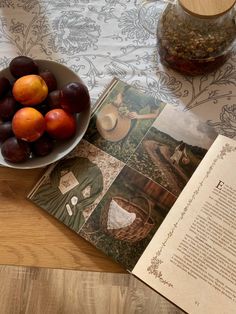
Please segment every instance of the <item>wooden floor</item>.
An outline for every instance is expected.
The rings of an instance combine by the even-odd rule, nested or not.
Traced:
[[[54,269],[24,267],[4,266],[0,266],[0,314],[95,314],[150,314],[178,314],[183,313],[133,276],[128,274],[94,272]]]

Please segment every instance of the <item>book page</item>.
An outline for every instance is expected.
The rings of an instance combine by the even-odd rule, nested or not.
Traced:
[[[181,192],[215,139],[217,134],[213,128],[203,121],[200,115],[190,111],[184,111],[144,93],[138,89],[126,83],[114,78],[99,99],[84,138],[72,152],[56,164],[52,165],[49,169],[40,179],[28,196],[30,200],[95,246],[130,271],[134,268],[147,246],[166,217]],[[188,132],[185,131],[188,124]]]
[[[236,179],[235,175],[236,163],[236,141],[219,135],[193,175],[139,260],[132,272],[135,275],[188,313],[205,313],[210,314],[235,313],[236,305]]]

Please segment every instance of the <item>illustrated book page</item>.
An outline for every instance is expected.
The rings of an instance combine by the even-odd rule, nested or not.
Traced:
[[[160,226],[179,195],[206,153],[217,135],[213,128],[208,126],[197,114],[190,111],[181,111],[169,104],[164,103],[151,95],[146,95],[136,88],[115,78],[101,96],[98,102],[83,140],[79,144],[71,153],[57,163],[52,165],[35,186],[28,196],[30,200],[56,218],[131,272],[155,233]]]
[[[132,272],[137,277],[187,312],[192,313],[203,313],[212,314],[235,313],[236,305],[236,179],[235,175],[236,163],[236,141],[223,136],[219,135],[189,181],[145,250]]]

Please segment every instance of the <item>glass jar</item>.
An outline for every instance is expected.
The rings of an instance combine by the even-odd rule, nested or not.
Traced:
[[[218,12],[214,6],[207,11],[207,5],[205,0],[197,0],[198,4],[202,2],[203,7],[199,6],[197,10],[193,5],[196,0],[178,0],[173,3],[169,3],[166,7],[163,13],[159,19],[157,30],[158,46],[161,62],[166,65],[184,74],[193,76],[202,74],[213,71],[223,64],[229,57],[233,47],[236,35],[236,30],[234,16],[234,8],[235,0],[222,0],[222,5]],[[217,3],[213,1],[215,5]],[[227,1],[227,7],[225,5]]]

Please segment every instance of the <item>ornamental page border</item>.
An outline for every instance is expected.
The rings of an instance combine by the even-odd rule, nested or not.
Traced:
[[[181,213],[179,218],[168,233],[166,238],[162,243],[160,248],[156,253],[150,260],[150,264],[147,268],[147,272],[151,275],[152,275],[156,278],[163,284],[173,288],[174,286],[171,282],[165,279],[164,280],[163,274],[159,268],[162,263],[163,265],[163,261],[161,258],[161,254],[166,245],[169,240],[173,235],[175,231],[184,217],[189,208],[189,207],[198,194],[203,185],[204,182],[209,176],[216,164],[218,160],[223,160],[225,156],[229,153],[235,152],[236,150],[236,146],[233,146],[227,143],[222,147],[222,148],[218,155],[217,156],[213,161],[202,181],[200,182],[198,187],[193,193],[191,197],[188,201],[186,205]]]

